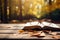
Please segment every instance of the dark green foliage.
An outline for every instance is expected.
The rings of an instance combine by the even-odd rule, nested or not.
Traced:
[[[60,9],[55,9],[57,10],[52,11],[50,14],[51,19],[56,21],[59,20],[60,20]]]

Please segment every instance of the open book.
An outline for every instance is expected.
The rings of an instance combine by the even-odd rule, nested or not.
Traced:
[[[33,22],[27,22],[23,28],[21,29],[36,29],[37,27],[37,30],[41,29],[45,29],[56,30],[60,30],[60,27],[57,25],[53,23],[45,22],[41,22],[41,23],[37,21]]]

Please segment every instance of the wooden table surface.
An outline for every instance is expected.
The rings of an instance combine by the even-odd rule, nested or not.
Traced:
[[[19,34],[18,31],[19,29],[20,31],[20,27],[21,27],[25,24],[0,24],[0,38],[16,38],[20,39],[18,38],[25,39],[60,39],[60,34],[58,35],[52,35],[46,34],[46,36],[44,37],[31,37],[30,34],[22,34],[24,33]],[[54,32],[56,33],[60,33],[60,32]],[[59,25],[59,24],[58,23],[58,25]],[[15,27],[16,26],[18,27]],[[54,37],[53,38],[53,36],[54,36]]]

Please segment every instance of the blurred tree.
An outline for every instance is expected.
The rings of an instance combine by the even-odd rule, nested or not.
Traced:
[[[7,23],[8,22],[7,15],[7,0],[4,0],[4,8],[3,19],[3,23]]]
[[[7,14],[7,0],[0,0],[1,4],[1,9],[0,14],[1,12],[1,17],[2,23],[8,23]]]
[[[1,0],[0,1],[0,20],[1,20],[2,8],[2,4]]]

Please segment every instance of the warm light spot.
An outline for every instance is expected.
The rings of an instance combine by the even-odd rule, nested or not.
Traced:
[[[18,22],[18,20],[13,20],[10,22],[14,22],[12,23]]]
[[[24,4],[25,0],[22,0],[22,4]]]
[[[24,9],[24,6],[22,6],[22,9]]]
[[[34,7],[39,9],[43,6],[42,5],[38,3],[38,4]]]
[[[35,16],[38,18],[40,18],[40,15]]]
[[[56,4],[56,0],[54,1]]]
[[[9,17],[9,7],[7,7],[7,14]]]
[[[53,1],[55,0],[50,0]]]
[[[18,9],[18,6],[16,6],[16,9]]]
[[[32,2],[30,5],[30,8],[32,8],[33,4],[32,6]]]
[[[34,2],[34,6],[36,3],[38,2]]]

